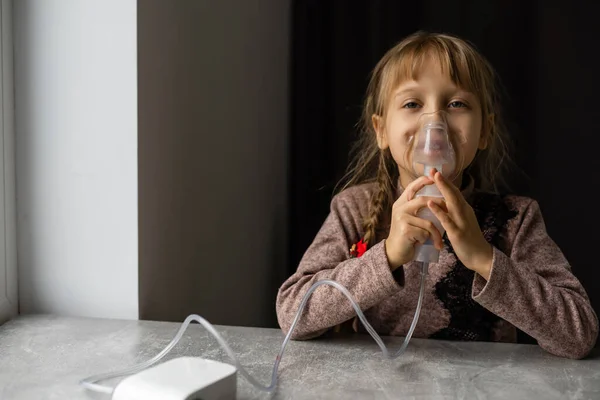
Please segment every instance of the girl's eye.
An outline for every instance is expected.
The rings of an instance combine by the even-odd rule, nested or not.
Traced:
[[[451,108],[462,108],[467,107],[466,104],[460,101],[454,101],[449,104],[450,109]]]
[[[408,102],[402,107],[405,108],[411,109],[418,108],[419,106],[419,104],[415,102]]]

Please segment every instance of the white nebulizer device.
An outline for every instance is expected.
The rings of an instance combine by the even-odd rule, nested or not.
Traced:
[[[415,173],[430,176],[431,171],[435,169],[447,177],[453,173],[455,168],[455,153],[448,135],[448,126],[444,111],[420,115],[420,125],[412,154],[413,169]],[[430,238],[426,243],[415,245],[415,256],[414,260],[426,263],[437,263],[439,259],[439,251]],[[443,237],[445,231],[438,219],[429,208],[423,208],[417,213],[418,217],[432,221]],[[417,193],[416,197],[422,196],[444,198],[435,183],[424,187]]]

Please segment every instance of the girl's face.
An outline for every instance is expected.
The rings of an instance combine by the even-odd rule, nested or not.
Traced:
[[[474,94],[459,87],[451,80],[449,74],[444,72],[435,57],[429,57],[423,63],[416,80],[406,80],[393,90],[388,102],[385,120],[380,116],[373,115],[373,125],[376,132],[379,148],[383,150],[389,148],[399,168],[401,184],[404,188],[417,177],[412,165],[412,152],[416,136],[419,130],[419,117],[426,113],[435,113],[447,121],[449,138],[454,150],[456,163],[453,179],[455,185],[460,187],[462,180],[462,172],[473,160],[478,149],[486,149],[488,134],[483,131],[483,126],[481,105]]]

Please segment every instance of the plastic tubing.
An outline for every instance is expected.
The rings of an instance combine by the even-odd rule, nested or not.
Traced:
[[[261,391],[271,392],[276,388],[278,380],[278,369],[286,347],[310,296],[319,286],[330,285],[342,292],[349,300],[363,325],[381,349],[384,358],[395,359],[404,353],[415,329],[421,310],[424,293],[425,280],[428,270],[428,263],[422,263],[420,289],[417,306],[412,323],[401,347],[394,353],[390,352],[380,337],[368,321],[353,296],[344,286],[332,280],[321,280],[314,283],[305,294],[289,330],[283,341],[280,351],[275,360],[269,385],[263,385],[250,375],[241,364],[227,343],[211,324],[199,315],[193,314],[188,316],[171,342],[159,353],[151,359],[134,366],[119,371],[96,375],[81,380],[79,384],[87,389],[98,392],[109,394],[113,394],[114,388],[96,383],[98,382],[123,376],[134,374],[150,367],[158,362],[174,348],[180,340],[191,322],[195,321],[201,324],[208,332],[212,334],[231,359],[240,374]]]

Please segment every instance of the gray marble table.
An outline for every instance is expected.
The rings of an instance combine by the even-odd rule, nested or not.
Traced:
[[[522,345],[462,342],[413,339],[404,355],[394,360],[385,360],[375,342],[368,335],[341,335],[334,337],[302,342],[289,342],[279,370],[280,381],[276,393],[265,393],[253,388],[243,377],[238,377],[238,399],[529,399],[600,399],[600,348],[585,360],[570,360],[552,356],[535,345]],[[180,327],[180,323],[74,318],[45,315],[19,316],[0,327],[0,400],[83,399],[106,399],[110,396],[87,391],[77,384],[80,379],[96,374],[123,368],[151,358],[167,345]],[[274,329],[216,326],[251,374],[264,384],[269,382],[273,362],[283,340],[281,331]],[[182,340],[164,360],[181,355],[192,355],[228,362],[228,358],[213,338],[199,324],[193,324],[188,329]],[[383,338],[391,349],[398,349],[403,338]],[[119,380],[104,382],[114,386]]]

